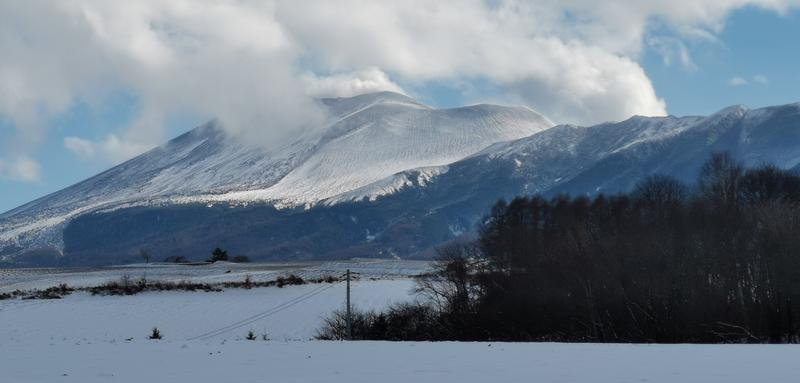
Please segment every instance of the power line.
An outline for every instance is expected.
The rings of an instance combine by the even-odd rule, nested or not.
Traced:
[[[336,285],[332,284],[327,286],[321,286],[280,304],[269,309],[253,315],[241,320],[228,325],[188,339],[186,340],[208,339],[242,327],[280,312],[293,306],[309,299],[321,293],[326,290],[331,288]]]
[[[203,339],[203,340],[226,333],[270,316],[279,312],[316,295],[331,286],[326,287],[320,287],[292,299],[269,309],[244,319],[223,327],[219,328],[189,339],[187,340]]]
[[[332,286],[326,287],[319,287],[312,290],[264,311],[228,325],[190,339],[191,340],[200,338],[204,339],[208,339],[242,327],[275,314],[306,300],[331,287]]]

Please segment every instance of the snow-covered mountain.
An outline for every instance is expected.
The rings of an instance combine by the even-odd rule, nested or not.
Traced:
[[[551,127],[553,123],[529,108],[482,105],[448,109],[433,109],[397,93],[383,92],[347,98],[322,99],[330,117],[324,127],[303,132],[293,140],[268,147],[248,145],[228,136],[213,123],[195,129],[157,148],[85,181],[0,215],[0,248],[26,249],[38,247],[52,247],[61,251],[64,245],[61,231],[72,219],[88,213],[137,206],[225,202],[238,204],[265,203],[281,207],[311,206],[326,200],[330,203],[367,197],[372,199],[398,190],[403,184],[389,183],[379,187],[368,186],[402,171],[419,168],[427,168],[420,177],[431,177],[440,172],[441,166],[454,162],[496,143],[524,137]]]
[[[0,256],[17,263],[93,264],[131,261],[142,248],[157,256],[179,255],[198,260],[216,245],[260,259],[287,259],[407,256],[425,256],[433,246],[469,233],[497,199],[529,194],[618,192],[630,189],[643,176],[661,172],[691,183],[712,151],[727,151],[748,165],[772,163],[784,168],[800,168],[800,103],[753,110],[740,106],[730,107],[708,117],[633,117],[625,121],[586,127],[563,125],[552,127],[550,121],[529,109],[482,105],[451,109],[432,109],[397,93],[380,93],[348,98],[322,100],[330,111],[330,123],[315,132],[269,150],[244,146],[211,125],[198,128],[154,150],[88,180],[0,215]],[[49,253],[31,250],[49,248]]]

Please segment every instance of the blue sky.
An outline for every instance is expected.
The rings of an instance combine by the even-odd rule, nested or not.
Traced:
[[[688,115],[709,114],[729,105],[740,104],[756,107],[800,101],[800,11],[791,11],[782,15],[771,11],[748,7],[734,12],[724,21],[725,28],[715,34],[715,39],[681,39],[691,56],[691,64],[685,65],[675,58],[665,62],[664,55],[647,42],[635,59],[644,70],[655,90],[657,96],[666,102],[667,112],[674,115]],[[143,107],[141,99],[121,88],[91,103],[73,102],[65,112],[47,119],[44,138],[29,154],[41,165],[41,175],[37,181],[29,182],[0,177],[0,213],[70,185],[104,170],[112,164],[108,161],[82,157],[64,147],[65,137],[81,137],[100,141],[110,133],[121,134],[132,124]],[[447,80],[412,81],[401,71],[394,71],[386,70],[395,83],[424,102],[439,107],[456,106],[476,101],[503,99],[504,87],[496,87],[485,81],[469,80],[466,87],[472,89],[465,94],[465,83],[453,88]],[[175,136],[207,120],[210,116],[194,113],[168,113],[161,134],[166,138]],[[12,142],[15,133],[10,120],[0,118],[0,141]]]
[[[720,43],[701,43],[690,47],[697,69],[689,70],[674,66],[665,66],[661,58],[651,50],[643,57],[642,64],[649,76],[659,96],[666,100],[669,113],[676,115],[708,114],[729,105],[744,104],[752,108],[800,101],[800,21],[800,12],[796,11],[780,16],[772,12],[754,8],[747,8],[733,13],[726,23],[726,27],[718,37]],[[732,87],[731,80],[736,77],[743,78],[749,83]],[[761,85],[753,76],[765,76],[767,83]]]

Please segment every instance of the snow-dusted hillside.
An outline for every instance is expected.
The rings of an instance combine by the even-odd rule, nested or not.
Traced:
[[[0,215],[0,246],[12,244],[24,248],[47,245],[62,248],[60,229],[73,218],[90,212],[134,206],[191,203],[235,202],[239,203],[266,202],[283,207],[311,205],[333,197],[347,195],[346,199],[371,198],[396,191],[402,185],[376,189],[362,188],[400,172],[421,167],[440,166],[459,160],[495,143],[524,137],[553,126],[546,118],[527,108],[480,105],[450,109],[433,109],[400,94],[383,92],[353,97],[321,100],[329,111],[329,121],[324,127],[299,134],[295,140],[267,147],[253,147],[227,136],[212,123],[193,130],[157,148],[85,181]],[[360,189],[364,194],[353,193]]]
[[[449,166],[449,173],[436,181],[445,184],[450,183],[459,187],[503,172],[502,182],[506,187],[505,196],[536,193],[551,194],[566,192],[575,194],[612,193],[628,190],[643,177],[655,173],[671,175],[689,184],[693,183],[700,167],[713,152],[727,151],[748,166],[771,164],[787,169],[796,168],[800,162],[800,103],[752,110],[742,106],[728,107],[708,117],[646,117],[636,116],[618,123],[606,123],[589,127],[561,125],[521,139],[496,144],[464,160]]]

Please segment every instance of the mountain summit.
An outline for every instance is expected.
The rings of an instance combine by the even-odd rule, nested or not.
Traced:
[[[228,136],[214,122],[199,127],[163,145],[89,179],[0,215],[0,254],[8,260],[29,249],[50,248],[64,255],[65,245],[61,231],[74,219],[84,215],[133,207],[224,203],[238,205],[261,203],[283,208],[308,207],[324,202],[330,204],[348,200],[371,199],[394,192],[403,187],[394,176],[400,172],[419,168],[421,178],[431,177],[442,171],[441,167],[467,157],[495,143],[522,138],[549,128],[553,125],[548,119],[527,108],[480,105],[447,109],[431,108],[404,95],[390,92],[381,92],[346,98],[320,99],[330,118],[323,126],[310,132],[298,132],[296,140],[269,148],[248,145]]]

